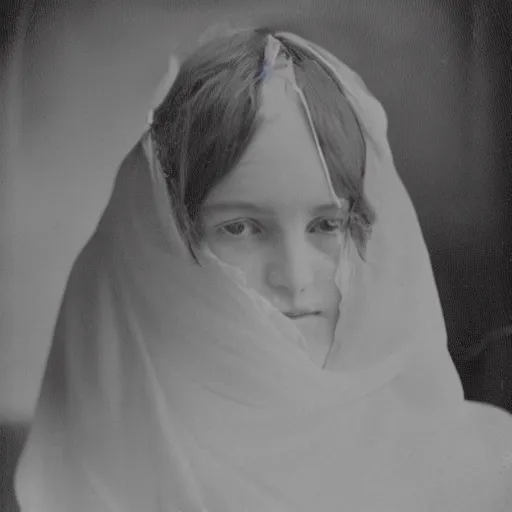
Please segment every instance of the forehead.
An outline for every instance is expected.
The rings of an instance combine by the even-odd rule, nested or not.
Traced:
[[[230,201],[247,202],[276,211],[286,208],[313,208],[319,204],[324,204],[333,200],[311,130],[300,105],[291,99],[286,98],[275,114],[265,119],[259,131],[236,168],[213,190],[206,202],[205,206],[217,202],[226,202]]]

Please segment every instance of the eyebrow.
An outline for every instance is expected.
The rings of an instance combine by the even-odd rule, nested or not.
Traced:
[[[252,203],[239,201],[229,201],[225,202],[220,202],[204,206],[204,213],[215,213],[227,211],[243,211],[258,214],[267,214],[272,213],[272,210],[263,206],[259,206]],[[341,210],[335,202],[318,205],[310,209],[310,214],[317,215],[333,211],[339,212]],[[340,198],[342,205],[341,211],[348,212],[349,207],[349,203],[346,199]]]

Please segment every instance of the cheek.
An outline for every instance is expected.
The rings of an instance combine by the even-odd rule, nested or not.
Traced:
[[[341,300],[341,293],[336,283],[335,277],[338,266],[339,257],[337,254],[335,257],[322,259],[316,267],[316,271],[314,274],[314,278],[313,287],[316,295],[321,296],[332,309],[337,311],[339,303]]]
[[[343,240],[342,235],[323,236],[319,236],[317,240],[314,241],[314,245],[318,254],[318,257],[320,261],[320,266],[327,269],[335,269],[339,264],[342,252]]]
[[[335,275],[339,265],[342,252],[342,247],[341,238],[334,236],[319,236],[312,241],[309,257],[310,262],[315,281],[320,286],[327,287],[332,286],[336,287],[335,282]]]
[[[263,261],[264,258],[259,254],[262,251],[258,251],[254,244],[247,244],[239,243],[235,244],[224,241],[215,240],[212,236],[212,238],[204,240],[209,248],[220,260],[229,265],[237,267],[247,272],[249,269],[258,264],[259,261]]]

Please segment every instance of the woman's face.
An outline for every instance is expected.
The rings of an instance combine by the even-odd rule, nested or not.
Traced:
[[[341,297],[333,278],[339,261],[342,226],[347,212],[337,206],[331,193],[309,127],[298,108],[283,109],[278,117],[264,125],[237,168],[211,192],[204,205],[202,213],[204,240],[219,259],[244,271],[249,285],[295,322],[307,341],[312,359],[322,366],[333,340],[334,331],[338,318],[338,307]]]

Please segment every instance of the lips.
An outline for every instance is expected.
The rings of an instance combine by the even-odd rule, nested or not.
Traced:
[[[304,310],[299,310],[301,311],[296,311],[284,312],[283,314],[289,318],[292,319],[298,319],[312,316],[316,316],[320,314],[320,312],[318,311]]]

